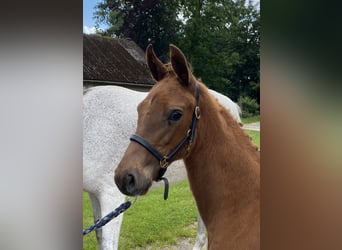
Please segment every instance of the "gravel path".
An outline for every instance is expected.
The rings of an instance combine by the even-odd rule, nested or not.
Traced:
[[[243,129],[249,130],[260,131],[260,122],[256,122],[254,123],[244,124],[243,127]]]

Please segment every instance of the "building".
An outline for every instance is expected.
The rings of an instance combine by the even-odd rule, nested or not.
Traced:
[[[155,82],[151,76],[145,60],[145,52],[133,41],[126,39],[118,39],[96,35],[89,35],[83,34],[83,82],[84,88],[101,85],[116,85],[142,91],[147,91],[152,87]]]

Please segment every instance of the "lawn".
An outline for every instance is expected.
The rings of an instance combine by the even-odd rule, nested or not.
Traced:
[[[259,147],[260,149],[260,132],[258,131],[246,130],[246,131],[252,138],[253,143]],[[241,118],[241,119],[244,125],[245,124],[259,122],[260,120],[260,116],[252,116],[254,117]]]
[[[185,180],[175,184],[170,185],[169,199],[165,202],[163,199],[164,188],[151,189],[147,195],[138,198],[136,202],[126,211],[124,216],[120,235],[119,246],[119,250],[136,249],[146,249],[147,244],[152,249],[159,249],[166,246],[171,246],[181,238],[188,237],[195,238],[197,227],[196,221],[197,217],[197,212],[194,199],[189,188],[188,181]],[[83,229],[93,223],[93,219],[91,210],[90,201],[87,193],[83,193]],[[83,250],[92,250],[97,249],[97,245],[96,241],[95,232],[92,232],[83,237]],[[245,131],[251,136],[254,143],[260,147],[260,132],[256,131]]]
[[[85,192],[83,192],[83,229],[93,224],[93,218],[90,200],[88,194]],[[97,245],[95,232],[93,231],[83,237],[83,248],[84,250],[88,250],[93,249],[91,250],[97,249]]]
[[[123,250],[130,249],[145,249],[148,244],[151,249],[156,249],[176,243],[179,238],[188,237],[195,237],[197,228],[195,223],[197,219],[197,211],[193,197],[189,188],[188,181],[182,181],[170,186],[169,198],[166,202],[163,199],[164,188],[151,189],[147,195],[138,198],[136,202],[125,213],[122,224],[119,242],[119,249]],[[83,226],[85,227],[91,224],[93,220],[91,214],[88,195],[84,192],[83,201],[84,199]],[[95,231],[83,237],[83,249],[96,249],[96,242]]]
[[[259,122],[260,120],[260,116],[253,116],[251,117],[241,118],[243,124],[253,123],[255,122]]]
[[[252,138],[253,143],[259,147],[260,149],[260,132],[258,131],[246,130],[246,131]]]
[[[119,249],[145,249],[148,244],[152,249],[157,249],[163,246],[175,244],[179,238],[186,237],[195,237],[196,233],[196,228],[195,224],[197,217],[197,211],[194,199],[189,188],[188,181],[182,181],[170,186],[170,191],[168,201],[163,200],[164,188],[153,189],[145,196],[139,198],[132,208],[126,212],[124,217],[119,241],[120,245]]]

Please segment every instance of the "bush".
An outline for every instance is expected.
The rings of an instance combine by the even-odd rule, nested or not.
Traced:
[[[238,100],[238,104],[240,107],[242,111],[242,116],[243,118],[252,116],[259,115],[259,106],[256,100],[247,96],[240,96]]]

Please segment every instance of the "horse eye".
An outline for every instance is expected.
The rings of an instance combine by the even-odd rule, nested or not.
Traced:
[[[169,121],[178,121],[182,116],[182,112],[179,110],[173,110],[170,114],[168,118]]]

